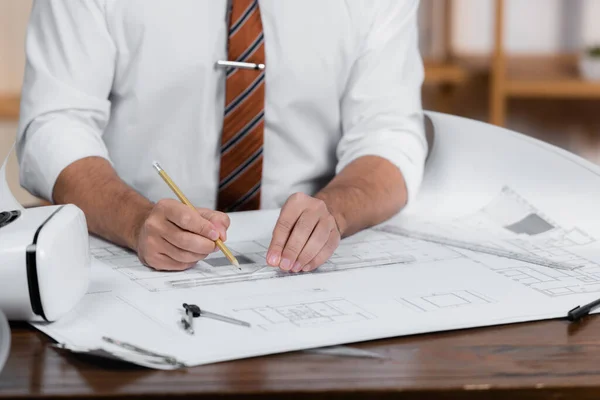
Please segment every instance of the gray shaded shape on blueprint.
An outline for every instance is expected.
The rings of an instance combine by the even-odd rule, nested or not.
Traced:
[[[541,217],[535,213],[531,213],[524,218],[517,222],[507,226],[505,226],[506,229],[518,234],[536,235],[544,233],[554,229],[554,226],[549,223]]]
[[[220,257],[216,258],[206,259],[205,262],[210,265],[214,267],[222,267],[231,265],[231,262],[225,257]],[[250,264],[255,264],[254,260],[253,260],[246,256],[242,255],[237,255],[236,258],[241,265]]]

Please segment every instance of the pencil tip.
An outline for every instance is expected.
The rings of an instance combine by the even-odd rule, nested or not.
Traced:
[[[241,270],[241,267],[237,259],[233,257],[232,264],[240,270]]]
[[[162,168],[161,168],[159,163],[157,161],[153,161],[152,165],[153,165],[155,169],[159,172],[162,171]]]

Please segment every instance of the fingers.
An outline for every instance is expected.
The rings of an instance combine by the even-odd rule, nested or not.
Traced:
[[[164,254],[156,253],[150,259],[145,261],[148,265],[157,270],[162,271],[182,271],[190,268],[195,265],[195,262],[189,263],[183,263],[175,260],[168,256]]]
[[[207,239],[202,239],[212,244],[212,246],[206,246],[205,249],[198,252],[194,252],[183,249],[172,243],[166,239],[157,243],[153,248],[157,253],[164,254],[176,261],[183,263],[194,263],[194,264],[203,259],[215,249],[214,242],[211,242]]]
[[[281,269],[286,270],[292,270],[297,267],[296,263],[299,254],[305,247],[317,225],[320,217],[316,212],[306,211],[301,214],[292,231],[286,243],[282,253],[282,257],[280,265]],[[301,269],[298,267],[296,272]],[[328,235],[325,235],[325,240]]]
[[[315,257],[307,264],[302,268],[302,271],[309,272],[314,270],[326,262],[333,254],[335,250],[339,245],[340,237],[336,230],[332,230],[327,241],[325,245]]]
[[[322,219],[316,226],[310,238],[298,256],[291,270],[293,272],[299,272],[320,253],[320,251],[324,248],[328,241],[334,228],[330,219]],[[330,254],[327,258],[329,258]]]
[[[272,266],[280,266],[282,260],[281,256],[291,232],[295,225],[303,210],[297,205],[300,201],[296,195],[292,195],[284,205],[280,214],[273,232],[273,236],[267,254],[267,263]]]
[[[172,270],[179,271],[189,268],[216,250],[215,240],[219,238],[226,239],[226,232],[230,222],[228,216],[222,213],[203,209],[195,210],[170,198],[158,202],[154,207],[142,225],[138,237],[137,250],[139,258],[144,264],[160,270]]]
[[[147,265],[159,270],[184,270],[194,265],[199,261],[205,258],[215,247],[214,242],[207,239],[179,229],[170,222],[165,220],[163,224],[159,224],[153,223],[146,226],[144,243],[139,254],[141,260]]]
[[[267,261],[269,265],[278,266],[285,271],[298,272],[304,270],[312,270],[320,265],[330,257],[339,243],[339,232],[334,218],[323,201],[303,194],[297,194],[290,197],[283,208],[273,233],[273,237],[267,255]]]
[[[224,213],[216,211],[205,209],[197,209],[202,217],[211,222],[219,233],[221,240],[226,241],[227,239],[227,230],[230,225],[230,219],[228,215]]]
[[[157,231],[150,231],[151,233],[155,233],[159,236],[172,245],[184,251],[199,254],[209,254],[215,250],[215,242],[206,238],[181,229],[169,221],[165,221],[165,223],[153,228]]]
[[[220,237],[219,233],[214,225],[195,210],[175,200],[169,199],[163,199],[158,202],[156,206],[158,213],[163,213],[168,220],[182,229],[210,239],[214,241]]]

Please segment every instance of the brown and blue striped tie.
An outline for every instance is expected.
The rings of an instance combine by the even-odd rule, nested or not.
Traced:
[[[226,75],[225,113],[221,143],[221,158],[217,209],[226,212],[258,209],[260,204],[263,152],[265,78],[264,70],[228,69]],[[258,0],[233,0],[230,15],[228,43],[228,60],[264,64],[265,60],[264,40]]]

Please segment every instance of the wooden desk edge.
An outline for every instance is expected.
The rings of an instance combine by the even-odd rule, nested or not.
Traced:
[[[392,350],[393,356],[403,356],[405,350],[418,349],[427,353],[415,362],[398,357],[387,361],[315,356],[299,353],[289,353],[197,367],[171,372],[147,370],[133,366],[117,370],[102,367],[92,362],[81,362],[79,356],[66,354],[49,348],[51,339],[25,324],[12,324],[14,349],[9,359],[17,383],[6,384],[7,375],[0,373],[0,399],[19,398],[71,398],[75,397],[124,398],[177,396],[186,398],[257,399],[283,398],[290,399],[328,399],[349,398],[388,399],[400,397],[404,399],[518,399],[541,399],[577,396],[584,399],[600,399],[600,371],[581,369],[595,365],[600,345],[588,340],[594,328],[587,329],[580,338],[581,344],[555,343],[535,345],[524,343],[521,347],[494,343],[505,336],[518,344],[524,331],[533,344],[542,331],[550,331],[558,338],[564,337],[566,324],[557,320],[423,335],[363,343],[356,346],[377,351]],[[552,366],[535,369],[514,367],[502,363],[512,358],[529,360],[537,355]],[[461,362],[461,357],[454,358],[450,346],[457,341],[458,355],[479,354],[480,360],[471,367]],[[565,347],[577,347],[570,360],[557,361]],[[349,380],[339,370],[350,372],[349,367],[364,375]],[[487,362],[504,368],[491,368],[495,373],[478,374],[479,369],[485,369]],[[315,368],[325,373],[333,371],[331,380],[321,380]],[[489,355],[504,354],[503,348],[509,349],[504,359],[488,359]],[[574,369],[576,357],[588,363]],[[32,371],[32,362],[44,368],[39,371]],[[600,325],[600,318],[591,317],[592,325]],[[453,363],[457,363],[456,374],[448,369]],[[297,375],[288,375],[295,370],[300,371]],[[263,380],[257,370],[266,374]],[[472,377],[464,374],[472,370]],[[570,373],[575,383],[567,378]],[[440,368],[438,362],[447,364]]]

